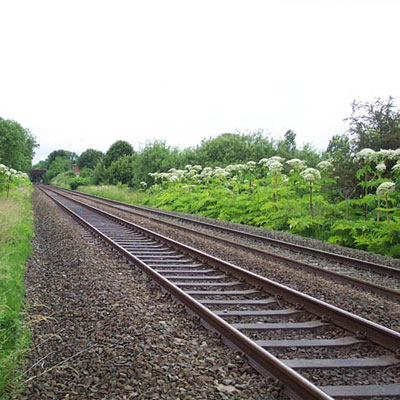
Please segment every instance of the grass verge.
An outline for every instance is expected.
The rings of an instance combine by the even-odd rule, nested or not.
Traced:
[[[108,186],[80,186],[77,190],[82,192],[99,196],[115,200],[133,204],[142,204],[144,199],[150,197],[146,193],[131,189],[123,185],[119,186]]]
[[[24,355],[29,346],[29,331],[22,321],[25,310],[23,302],[25,290],[24,280],[26,260],[31,253],[31,239],[33,235],[33,213],[30,199],[32,191],[32,186],[25,185],[11,192],[8,199],[0,193],[0,400],[8,399],[17,391],[20,385]]]

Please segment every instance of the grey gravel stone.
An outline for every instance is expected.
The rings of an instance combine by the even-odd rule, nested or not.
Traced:
[[[91,239],[92,244],[82,239],[88,236],[41,193],[35,192],[33,198],[35,213],[35,237],[33,241],[34,252],[28,263],[26,278],[27,291],[26,296],[29,307],[27,319],[31,326],[32,344],[28,354],[25,375],[25,391],[17,397],[23,399],[248,399],[285,399],[272,379],[262,377],[251,368],[243,356],[227,348],[216,335],[206,330],[195,320],[189,317],[184,308],[171,301],[169,295],[163,295],[158,286],[123,261],[115,258],[115,254],[98,244],[96,239]],[[228,386],[224,382],[233,381]]]

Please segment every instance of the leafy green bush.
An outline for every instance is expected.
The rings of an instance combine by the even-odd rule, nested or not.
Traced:
[[[91,183],[91,179],[89,178],[85,178],[77,177],[69,180],[69,185],[71,189],[71,190],[75,190],[80,186],[89,186]]]

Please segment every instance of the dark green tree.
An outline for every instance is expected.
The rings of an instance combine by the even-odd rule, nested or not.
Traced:
[[[165,141],[160,141],[156,140],[152,142],[147,142],[143,149],[136,155],[134,162],[134,185],[138,186],[141,181],[145,182],[149,185],[153,183],[153,179],[148,174],[151,172],[162,171],[166,171],[171,168],[184,167],[184,166],[179,165],[178,158],[179,151],[166,145]]]
[[[196,162],[203,166],[225,166],[234,163],[243,163],[251,160],[256,161],[262,158],[269,157],[276,153],[273,141],[264,134],[262,130],[251,133],[229,133],[223,134],[217,137],[203,140],[199,146],[195,148]]]
[[[279,140],[277,144],[277,151],[278,155],[285,158],[286,159],[290,159],[295,157],[296,151],[296,135],[292,130],[288,130],[284,135],[284,136],[283,140]]]
[[[104,158],[103,161],[105,168],[109,168],[111,164],[119,158],[123,156],[129,156],[133,154],[134,152],[132,145],[125,141],[120,140],[115,142],[110,146],[110,147],[106,153]]]
[[[127,184],[131,185],[134,175],[134,168],[133,163],[135,155],[123,155],[111,163],[110,167],[106,171],[106,175],[109,183],[114,185],[118,183]]]
[[[297,149],[295,153],[295,158],[298,158],[304,160],[309,167],[314,167],[320,162],[322,158],[320,152],[319,152],[315,149],[313,147],[310,143],[305,143],[301,149]]]
[[[9,167],[21,171],[28,172],[31,168],[31,162],[34,155],[34,151],[35,147],[38,147],[34,136],[28,130],[23,128],[20,124],[14,121],[0,118],[0,163],[4,164]]]
[[[52,163],[57,157],[61,157],[69,160],[71,164],[75,163],[77,158],[77,154],[76,153],[60,149],[61,150],[56,150],[50,153],[46,159],[47,167],[48,169]]]
[[[92,149],[87,149],[79,156],[77,160],[77,164],[80,169],[87,168],[94,169],[99,161],[101,161],[104,156],[104,154],[100,151]]]
[[[52,162],[47,170],[45,174],[45,180],[46,182],[50,182],[50,180],[61,173],[66,172],[72,168],[72,163],[70,159],[65,157],[59,156],[52,161]]]
[[[381,149],[395,149],[400,148],[400,112],[391,96],[386,102],[379,98],[372,102],[360,102],[354,101],[352,104],[352,114],[344,120],[349,122],[349,132],[351,139],[352,151],[357,152],[364,148],[370,148],[377,151]]]
[[[106,179],[106,172],[103,163],[99,162],[98,162],[95,167],[93,171],[92,178],[91,177],[93,184],[98,185],[105,183]]]
[[[330,188],[331,198],[332,201],[336,202],[341,199],[347,200],[353,196],[357,189],[357,181],[356,176],[357,166],[354,162],[354,158],[352,154],[351,145],[351,141],[348,135],[344,134],[339,135],[334,135],[330,140],[325,154],[326,154],[333,164],[332,175],[337,183]]]

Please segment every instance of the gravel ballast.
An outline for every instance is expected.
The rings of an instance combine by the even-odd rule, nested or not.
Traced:
[[[101,245],[84,241],[80,228],[40,192],[35,191],[33,198],[35,214],[35,237],[33,241],[34,252],[27,266],[26,282],[29,311],[27,318],[31,328],[32,342],[24,374],[25,388],[19,399],[272,399],[285,399],[274,380],[259,376],[241,354],[227,349],[218,336],[203,328],[198,321],[188,316],[183,307],[176,304],[141,272],[134,269]]]

